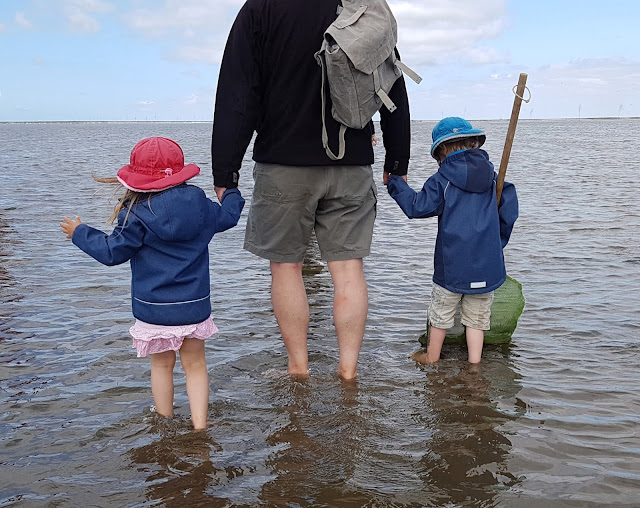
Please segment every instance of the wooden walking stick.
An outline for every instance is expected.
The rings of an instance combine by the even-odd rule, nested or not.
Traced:
[[[517,86],[515,87],[515,97],[503,152],[500,164],[496,188],[498,208],[500,205],[500,201],[507,169],[516,128],[522,101],[529,102],[530,98],[524,100],[524,94],[526,87],[527,74],[521,72]]]

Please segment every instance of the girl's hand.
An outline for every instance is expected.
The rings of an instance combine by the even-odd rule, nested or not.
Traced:
[[[63,220],[65,222],[61,222],[60,225],[64,234],[68,237],[66,238],[71,239],[75,230],[78,225],[82,223],[78,216],[75,216],[74,221],[65,216]]]

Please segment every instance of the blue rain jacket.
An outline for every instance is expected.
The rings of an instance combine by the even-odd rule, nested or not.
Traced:
[[[507,245],[515,222],[518,216],[518,202],[515,187],[505,181],[499,211],[496,202],[496,187],[497,175],[487,153],[479,148],[454,152],[444,160],[438,171],[427,180],[419,193],[415,191],[400,177],[391,175],[387,187],[389,193],[409,218],[438,217],[438,230],[435,249],[433,282],[455,293],[471,294],[491,292],[501,286],[506,278],[503,249]]]
[[[208,245],[215,233],[224,231],[237,225],[245,201],[237,189],[229,189],[223,194],[222,206],[207,198],[203,190],[196,186],[182,184],[155,195],[149,200],[144,198],[132,207],[128,217],[126,207],[118,216],[118,224],[110,235],[81,223],[75,230],[72,239],[75,245],[101,263],[110,266],[130,261],[132,275],[131,290],[133,315],[139,320],[156,325],[181,325],[201,322],[211,316],[209,262]]]

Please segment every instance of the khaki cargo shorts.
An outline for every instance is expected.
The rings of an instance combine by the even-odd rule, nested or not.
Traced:
[[[255,184],[246,229],[244,248],[253,253],[274,262],[296,263],[302,262],[313,231],[315,232],[322,259],[332,261],[363,258],[370,253],[377,202],[377,193],[371,166],[290,166],[262,163],[256,163],[254,170]]]
[[[448,329],[454,326],[454,320],[459,302],[461,306],[461,323],[468,327],[480,330],[490,330],[491,307],[494,299],[494,292],[478,294],[461,294],[452,292],[434,283],[432,291],[431,302],[428,314],[429,323],[434,327],[444,329]]]

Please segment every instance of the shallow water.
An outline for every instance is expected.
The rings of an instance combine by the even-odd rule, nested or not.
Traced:
[[[129,149],[141,138],[160,134],[180,141],[187,158],[204,169],[194,181],[213,196],[208,149],[211,125],[192,123],[0,124],[0,303],[0,506],[342,506],[347,507],[482,506],[638,506],[640,498],[640,404],[638,393],[640,310],[640,208],[636,173],[640,120],[520,120],[507,176],[517,187],[522,211],[506,253],[508,273],[522,282],[527,304],[510,345],[487,348],[477,373],[466,367],[464,348],[448,347],[439,365],[418,368],[408,357],[425,327],[436,220],[407,221],[380,184],[378,214],[372,254],[365,262],[371,301],[357,384],[343,384],[334,376],[338,354],[331,313],[332,289],[328,272],[313,247],[304,272],[312,311],[309,338],[311,378],[300,383],[281,375],[287,358],[270,306],[268,263],[241,249],[248,206],[238,227],[214,237],[210,250],[214,318],[221,332],[206,344],[211,384],[210,425],[205,433],[191,433],[183,372],[176,368],[176,420],[164,422],[151,412],[149,360],[136,358],[130,346],[129,266],[103,267],[67,242],[57,225],[63,215],[79,215],[83,221],[103,229],[111,208],[110,192],[91,180],[91,174],[110,175],[128,160]],[[415,122],[410,184],[417,189],[436,168],[426,149],[432,122]],[[508,122],[486,121],[477,124],[488,133],[487,148],[497,166]],[[241,189],[250,202],[252,180],[250,154],[241,175]]]

